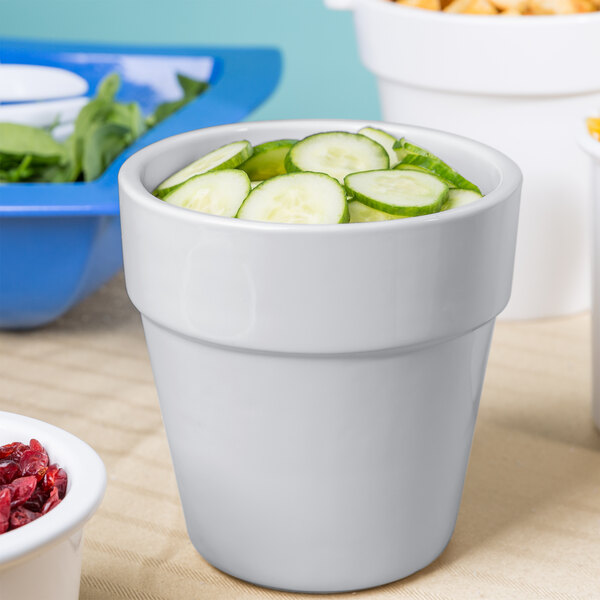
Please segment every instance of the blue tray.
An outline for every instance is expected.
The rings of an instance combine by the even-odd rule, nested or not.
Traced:
[[[198,71],[210,71],[208,91],[148,132],[122,153],[100,178],[92,182],[59,184],[0,184],[0,328],[30,328],[45,324],[57,318],[112,277],[122,266],[117,179],[118,172],[125,159],[141,148],[160,139],[194,129],[239,121],[266,99],[275,88],[279,78],[281,62],[278,50],[263,48],[148,47],[30,42],[0,39],[0,62],[52,66],[68,69],[87,79],[92,96],[100,79],[113,70],[119,72],[123,83],[118,100],[139,102],[144,112],[151,112],[159,102],[173,99],[168,90],[176,72],[193,75]],[[156,83],[165,80],[165,91]]]

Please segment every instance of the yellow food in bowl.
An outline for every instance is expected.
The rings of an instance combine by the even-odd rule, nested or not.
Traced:
[[[588,129],[590,133],[596,140],[600,141],[600,117],[596,118],[588,118],[586,122]]]
[[[600,0],[389,0],[399,4],[412,7],[453,13],[483,15],[503,15],[507,16],[530,15],[564,15],[600,11]]]

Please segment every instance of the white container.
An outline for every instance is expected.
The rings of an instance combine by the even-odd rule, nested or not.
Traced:
[[[43,422],[16,414],[0,412],[0,446],[15,441],[26,443],[32,438],[38,439],[47,451],[51,461],[58,464],[68,473],[68,491],[60,504],[38,519],[20,528],[0,535],[0,600],[77,600],[79,596],[83,525],[89,520],[100,504],[106,487],[106,475],[103,463],[96,453],[85,443],[68,432]]]
[[[600,104],[600,13],[561,16],[517,17],[460,15],[410,8],[384,0],[324,0],[329,7],[353,9],[361,61],[377,76],[383,115],[386,120],[445,129],[491,144],[514,159],[523,171],[524,181],[512,298],[502,318],[519,319],[555,316],[577,312],[589,308],[589,189],[586,166],[571,134],[585,107]]]
[[[247,139],[254,144],[281,138],[297,138],[328,130],[356,131],[368,122],[309,120],[241,124],[210,128],[170,138],[143,149],[125,163],[119,177],[126,282],[129,296],[140,310],[190,538],[200,553],[219,569],[262,586],[305,592],[330,592],[368,588],[405,577],[433,561],[449,542],[457,514],[495,317],[505,306],[510,295],[521,177],[516,165],[498,151],[463,138],[430,130],[386,124],[378,125],[433,149],[488,192],[488,197],[468,206],[443,213],[381,223],[330,225],[287,225],[244,221],[207,215],[166,204],[148,193],[164,178],[202,154],[233,140]]]
[[[593,273],[592,300],[592,408],[594,422],[597,428],[600,429],[600,142],[592,138],[586,130],[579,135],[580,146],[591,156],[592,180],[592,193],[591,198],[593,207],[592,224],[593,249],[592,254]]]

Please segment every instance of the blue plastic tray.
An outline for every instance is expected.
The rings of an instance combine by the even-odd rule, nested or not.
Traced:
[[[239,121],[266,99],[276,87],[281,69],[280,55],[277,50],[262,48],[149,47],[29,42],[0,39],[0,62],[54,66],[68,69],[84,77],[90,85],[89,95],[93,95],[98,82],[109,72],[119,71],[123,84],[117,99],[139,102],[145,112],[151,112],[159,102],[173,99],[168,84],[177,72],[193,75],[197,71],[206,71],[209,65],[211,87],[208,91],[148,132],[122,153],[100,178],[92,182],[60,184],[0,184],[0,328],[27,328],[39,326],[54,320],[113,276],[122,266],[117,179],[118,172],[125,159],[141,148],[160,139],[194,129]],[[155,83],[165,80],[164,90]]]

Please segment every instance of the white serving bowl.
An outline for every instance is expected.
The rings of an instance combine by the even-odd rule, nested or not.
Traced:
[[[598,61],[600,54],[600,12],[576,15],[514,17],[461,15],[410,8],[384,0],[324,0],[329,7],[353,9],[359,49],[363,63],[377,78],[383,115],[386,120],[445,129],[491,144],[514,159],[523,170],[524,180],[512,299],[502,317],[516,319],[556,316],[588,309],[589,305],[589,185],[584,163],[571,133],[589,103],[600,105],[600,79]]]
[[[52,463],[58,463],[68,474],[68,491],[60,504],[36,520],[20,528],[0,535],[0,600],[77,600],[79,593],[81,566],[81,544],[84,524],[90,519],[100,504],[106,487],[106,475],[104,466],[98,455],[85,443],[68,432],[44,422],[12,413],[0,412],[0,446],[17,440],[28,444],[31,438],[35,438],[44,446]]]
[[[66,69],[39,65],[19,64],[0,64],[0,104],[7,103],[54,100],[81,96],[88,92],[88,83],[84,78]]]
[[[591,158],[592,182],[592,191],[591,195],[592,207],[592,228],[593,232],[592,257],[593,274],[592,299],[592,376],[593,380],[592,401],[593,418],[596,426],[600,430],[600,142],[591,137],[586,128],[582,128],[579,137],[580,146]]]
[[[128,294],[140,310],[190,539],[201,554],[219,569],[263,586],[306,592],[331,592],[367,588],[402,578],[432,562],[447,545],[455,525],[495,317],[509,301],[522,177],[517,166],[501,153],[465,138],[415,127],[340,120],[308,120],[237,124],[200,130],[170,138],[139,151],[123,165],[119,178],[125,272]],[[255,144],[282,138],[299,139],[322,130],[356,131],[369,123],[432,149],[488,194],[471,205],[441,213],[380,223],[329,225],[271,224],[212,216],[168,205],[149,194],[160,181],[204,153],[235,140],[246,139]]]

